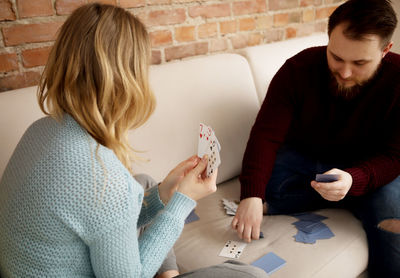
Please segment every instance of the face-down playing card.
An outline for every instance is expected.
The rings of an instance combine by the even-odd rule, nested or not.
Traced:
[[[339,175],[335,174],[316,174],[316,176],[315,180],[318,182],[325,182],[327,183],[337,181],[339,179]]]
[[[251,264],[254,266],[256,266],[263,269],[267,274],[271,274],[279,269],[286,264],[286,261],[278,256],[274,253],[270,252],[265,255],[256,261]]]

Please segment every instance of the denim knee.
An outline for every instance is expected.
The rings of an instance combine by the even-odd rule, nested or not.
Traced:
[[[386,229],[382,224],[387,220],[396,220],[400,221],[400,176],[390,183],[382,187],[376,191],[361,199],[360,205],[356,208],[356,214],[363,223],[364,228],[367,234],[369,249],[369,272],[371,277],[400,277],[400,233]]]
[[[145,191],[157,185],[158,183],[150,176],[146,174],[136,174],[138,175],[134,175],[134,179],[140,184],[141,184]]]

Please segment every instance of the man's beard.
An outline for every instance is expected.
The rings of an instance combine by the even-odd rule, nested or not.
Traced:
[[[353,80],[355,83],[355,85],[346,87],[338,82],[334,74],[334,73],[331,72],[331,80],[330,84],[331,90],[334,96],[344,98],[342,99],[349,100],[353,99],[361,93],[363,89],[376,75],[378,70],[376,70],[371,76],[369,79],[361,81],[359,80]]]

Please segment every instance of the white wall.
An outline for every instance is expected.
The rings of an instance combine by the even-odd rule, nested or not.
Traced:
[[[395,11],[397,15],[398,23],[392,40],[394,41],[394,45],[392,49],[392,51],[400,54],[400,0],[392,0],[392,4]]]

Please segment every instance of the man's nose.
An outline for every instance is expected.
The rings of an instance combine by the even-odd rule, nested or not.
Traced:
[[[344,65],[339,69],[338,73],[339,73],[341,78],[343,79],[347,79],[351,77],[352,75],[352,70],[350,66],[348,65]]]

